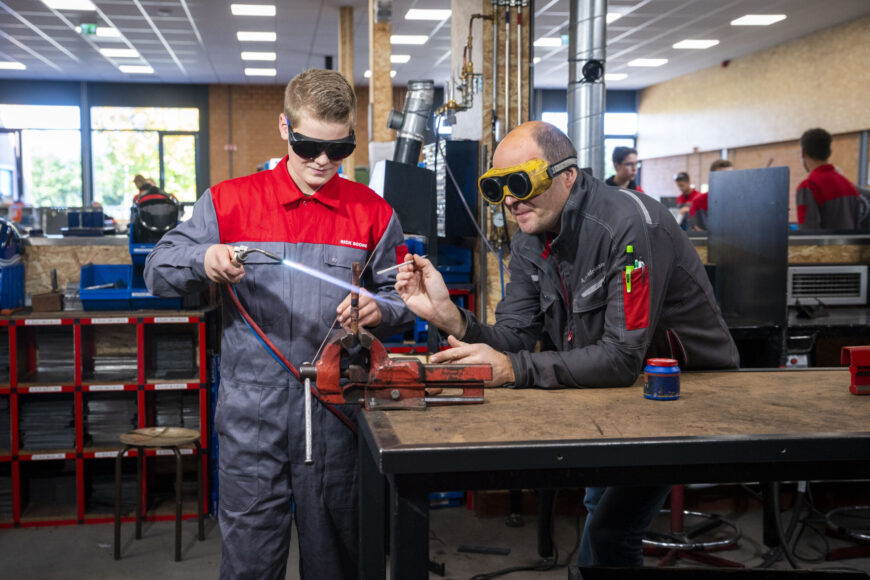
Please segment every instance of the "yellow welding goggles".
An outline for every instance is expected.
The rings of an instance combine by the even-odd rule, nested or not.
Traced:
[[[540,159],[533,159],[516,166],[505,168],[491,169],[479,178],[478,184],[481,196],[487,201],[493,204],[503,203],[505,197],[509,195],[521,201],[527,200],[538,196],[549,188],[554,177],[577,164],[576,157],[570,157],[551,165]]]

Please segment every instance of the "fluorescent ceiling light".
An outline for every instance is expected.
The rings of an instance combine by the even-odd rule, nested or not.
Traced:
[[[231,14],[238,16],[276,16],[276,9],[275,5],[254,4],[231,4]]]
[[[137,58],[140,56],[137,50],[133,49],[126,48],[101,48],[100,53],[106,57],[113,58]]]
[[[257,32],[249,31],[245,32],[241,31],[237,33],[237,38],[239,41],[260,42],[274,42],[278,35],[274,32]]]
[[[703,40],[687,39],[671,45],[675,49],[706,49],[717,45],[721,42],[718,40]]]
[[[785,14],[749,14],[731,21],[731,26],[765,26],[773,24],[787,18]]]
[[[243,51],[241,54],[241,59],[245,61],[276,61],[276,52],[257,52]]]
[[[534,46],[539,47],[548,47],[553,48],[562,46],[562,39],[559,37],[542,37],[534,41]]]
[[[130,74],[153,74],[154,71],[152,67],[147,65],[120,65],[118,69],[122,72]]]
[[[608,73],[610,74],[605,74],[604,79],[606,81],[617,81],[627,79],[628,75],[624,73]]]
[[[537,64],[541,61],[541,57],[534,57],[533,60],[533,64]]]
[[[422,45],[426,43],[429,37],[425,35],[392,35],[390,40],[391,44],[402,45]]]
[[[275,68],[245,68],[244,72],[246,76],[276,76],[277,72]]]
[[[633,67],[656,67],[661,66],[667,63],[669,59],[651,59],[639,58],[631,61],[627,63],[628,66]]]
[[[13,61],[0,61],[0,70],[24,70],[28,67],[22,63],[17,62]]]
[[[95,11],[96,9],[95,5],[89,0],[42,0],[45,5],[56,10],[68,10],[91,11]]]
[[[410,9],[405,16],[405,20],[425,20],[442,21],[450,17],[452,11],[448,9]]]
[[[371,71],[367,69],[364,73],[364,77],[367,78],[371,78]],[[391,78],[396,76],[396,71],[391,69],[390,74]]]
[[[608,12],[606,15],[606,23],[609,24],[619,19],[623,16],[623,14],[614,12]]]
[[[106,27],[98,26],[96,32],[96,37],[107,38],[118,38],[122,35],[118,29],[111,27]]]
[[[409,62],[411,56],[403,54],[392,54],[390,58],[391,63],[402,64]]]

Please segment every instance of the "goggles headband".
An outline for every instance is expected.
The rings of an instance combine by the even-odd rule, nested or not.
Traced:
[[[355,135],[352,129],[349,136],[342,139],[334,140],[325,140],[317,139],[298,133],[294,132],[288,120],[287,122],[288,132],[288,141],[295,154],[306,159],[315,159],[325,152],[331,161],[340,161],[352,154],[356,146]]]
[[[494,204],[502,203],[505,197],[509,195],[521,201],[532,199],[547,190],[550,186],[554,177],[572,167],[577,167],[576,157],[570,157],[550,165],[542,159],[533,159],[518,165],[506,168],[491,169],[481,176],[478,182],[480,195],[488,202]]]

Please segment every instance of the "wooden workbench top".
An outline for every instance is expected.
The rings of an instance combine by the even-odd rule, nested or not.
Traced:
[[[810,369],[777,371],[684,372],[681,377],[681,398],[674,401],[656,401],[643,398],[643,377],[633,387],[592,389],[485,389],[485,404],[431,407],[424,411],[375,411],[390,427],[399,444],[428,445],[443,443],[504,443],[526,441],[633,439],[685,437],[861,432],[870,430],[870,396],[854,396],[849,391],[850,377],[847,369],[825,370]]]

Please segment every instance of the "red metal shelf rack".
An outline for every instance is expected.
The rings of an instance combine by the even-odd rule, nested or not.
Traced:
[[[203,487],[208,490],[208,457],[209,453],[207,336],[206,327],[213,309],[197,311],[147,311],[99,312],[67,311],[55,313],[34,313],[0,317],[0,333],[8,336],[9,376],[5,382],[0,377],[0,397],[9,397],[11,439],[8,450],[0,448],[0,469],[11,472],[13,507],[11,518],[0,514],[0,528],[63,525],[111,522],[111,514],[85,514],[85,468],[90,462],[115,458],[120,447],[92,447],[84,445],[84,393],[135,393],[138,413],[138,427],[149,427],[148,419],[153,416],[146,393],[173,391],[198,391],[203,470]],[[73,398],[75,413],[75,448],[50,450],[21,449],[19,438],[19,408],[22,398],[42,396],[49,393],[67,394]],[[95,329],[107,325],[134,325],[137,357],[136,377],[116,382],[83,380],[83,351],[97,330],[82,332],[84,328]],[[33,517],[23,516],[22,466],[37,461],[74,461],[76,480],[75,505],[57,510],[33,510],[41,513]],[[192,376],[169,381],[148,376],[146,329],[157,331],[165,325],[187,325],[197,346],[197,368]],[[41,378],[35,373],[38,350],[38,333],[32,329],[45,327],[70,327],[70,343],[74,353],[74,368],[68,380],[52,381]],[[172,520],[175,516],[158,510],[144,514],[148,521]],[[147,494],[149,461],[146,461],[146,471],[143,475],[143,494]],[[185,519],[196,517],[195,503],[182,514]],[[209,510],[208,493],[203,493],[204,511]],[[161,456],[160,451],[148,450],[145,457]],[[195,449],[183,449],[182,455],[195,455]],[[130,450],[124,457],[136,457],[136,451]],[[132,521],[135,514],[129,514],[123,519]]]

